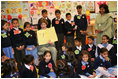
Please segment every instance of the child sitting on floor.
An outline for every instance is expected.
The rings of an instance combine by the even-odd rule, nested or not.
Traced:
[[[17,70],[19,70],[17,68],[17,64],[15,60],[13,59],[7,59],[4,63],[2,68],[1,71],[3,73],[2,78],[20,78],[20,76]]]
[[[95,78],[96,76],[96,74],[93,70],[93,66],[91,61],[91,57],[89,53],[85,50],[84,49],[81,53],[80,57],[78,58],[80,58],[78,62],[77,74],[80,75],[81,78]]]
[[[50,51],[45,51],[44,53],[44,57],[43,55],[44,59],[40,62],[39,67],[39,77],[42,78],[56,78],[56,75],[54,71],[55,67],[54,61],[52,59],[52,55]]]
[[[86,49],[89,53],[91,56],[91,61],[94,61],[95,59],[96,46],[92,43],[94,43],[94,37],[93,36],[89,36],[88,39],[88,44],[86,45]]]
[[[23,60],[24,63],[21,70],[20,71],[21,78],[37,78],[37,74],[36,67],[32,64],[34,64],[34,56],[30,55],[26,55]]]
[[[110,68],[111,66],[111,62],[109,57],[108,56],[108,50],[104,47],[100,49],[100,54],[95,60],[93,65],[94,67],[95,70],[96,68],[96,73],[100,75],[98,76],[102,76],[103,75],[107,77],[115,77],[117,74],[117,68]]]

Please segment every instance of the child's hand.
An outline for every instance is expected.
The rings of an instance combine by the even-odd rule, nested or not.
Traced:
[[[80,30],[81,34],[85,34],[85,31]]]
[[[26,49],[29,51],[32,49],[27,47]]]
[[[51,68],[50,71],[53,72],[53,68]]]
[[[70,32],[70,31],[66,33],[68,34],[72,33]]]
[[[90,78],[95,78],[92,76],[87,76]]]
[[[22,45],[21,47],[22,51],[24,49],[24,45]]]
[[[74,28],[77,30],[77,24]]]
[[[91,57],[91,61],[94,61],[96,59],[92,58]]]
[[[54,77],[49,77],[52,78]]]
[[[2,61],[0,62],[4,62],[8,59],[10,59],[6,56],[2,56],[1,59]]]
[[[93,73],[94,77],[96,77],[96,73],[94,71]]]
[[[78,30],[74,28],[73,28],[73,30]]]
[[[81,33],[84,33],[82,32],[84,31],[80,30]]]
[[[73,30],[77,30],[77,27],[74,27]]]
[[[71,22],[72,26],[76,25],[75,24],[75,22]]]
[[[109,58],[107,57],[104,58],[106,59],[104,60],[109,61]]]
[[[35,48],[35,46],[33,46],[33,51]]]
[[[104,70],[108,70],[104,67],[103,68]]]
[[[52,43],[49,39],[48,43],[51,45],[54,45],[54,43]]]
[[[21,48],[20,47],[16,47],[17,50],[21,50]]]
[[[24,45],[23,45],[19,47],[16,47],[17,50],[23,50],[24,49]]]
[[[12,47],[12,52],[14,55],[14,49]]]

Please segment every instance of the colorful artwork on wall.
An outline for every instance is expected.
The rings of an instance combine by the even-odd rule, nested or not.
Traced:
[[[48,16],[51,20],[52,19],[55,17],[55,11],[56,9],[60,9],[61,11],[61,17],[63,17],[66,21],[66,16],[65,18],[66,13],[69,13],[67,12],[71,13],[72,17],[73,20],[73,18],[77,13],[76,6],[78,5],[82,5],[82,13],[86,14],[86,11],[90,11],[90,20],[91,18],[91,17],[94,18],[96,17],[96,13],[100,13],[99,12],[99,6],[102,4],[108,4],[109,8],[110,11],[112,12],[117,11],[117,2],[115,1],[1,1],[1,18],[7,20],[8,20],[8,15],[12,16],[12,18],[18,18],[18,15],[21,14],[23,18],[26,17],[24,18],[29,18],[34,17],[32,18],[37,18],[37,20],[42,17],[41,14],[42,9],[46,9],[48,12]],[[92,16],[93,14],[95,16],[93,17]],[[92,15],[91,13],[92,11]],[[94,11],[95,13],[93,13]]]
[[[86,4],[86,10],[88,10],[92,13],[96,12],[95,11],[95,2],[93,1],[87,1]]]
[[[108,1],[107,3],[109,7],[109,10],[110,12],[117,11],[117,1]]]

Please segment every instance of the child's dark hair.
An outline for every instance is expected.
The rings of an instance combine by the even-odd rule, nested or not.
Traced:
[[[91,39],[94,41],[94,37],[92,36],[87,37]]]
[[[39,22],[40,26],[43,22],[44,23],[47,25],[48,25],[48,23],[46,19],[42,18],[41,18]]]
[[[51,51],[45,51],[43,55],[44,57],[47,53],[51,53],[50,54],[52,57]]]
[[[47,13],[47,11],[48,10],[44,9],[42,10],[42,14],[45,13]]]
[[[83,50],[82,51],[79,57],[79,60],[82,60],[83,55],[86,55],[84,54],[88,55],[89,58],[88,61],[91,61],[91,55],[87,52],[89,51]]]
[[[80,42],[82,42],[82,39],[80,38],[76,38],[73,40]]]
[[[83,6],[79,5],[75,8],[78,9],[82,9],[82,7]]]
[[[108,52],[108,50],[104,47],[100,49],[100,52],[101,54],[105,52]]]
[[[67,51],[65,55],[65,60],[68,62],[70,62],[74,60],[75,58],[74,52],[70,51]]]
[[[107,37],[105,38],[109,40],[110,39],[108,35],[104,35],[101,37]]]
[[[75,56],[74,52],[72,51],[67,51],[65,55],[65,60],[66,62],[70,62],[72,65],[73,66],[76,68],[77,68],[77,64],[78,64],[76,59]]]
[[[8,22],[4,20],[1,20],[1,30],[3,30],[3,26]]]
[[[24,27],[25,29],[27,25],[32,25],[28,22],[26,22],[24,23]]]
[[[15,20],[19,22],[17,18],[13,18],[12,20],[12,24],[14,20],[15,22]]]
[[[73,51],[73,47],[72,44],[67,42],[68,43],[64,43],[63,46],[65,46],[66,49],[67,47],[68,51]]]
[[[66,13],[66,18],[69,14],[71,17],[71,13]]]
[[[1,72],[5,74],[1,77],[5,77],[7,75],[13,74],[17,71],[16,68],[16,64],[14,63],[16,63],[14,59],[10,58],[12,59],[7,59],[4,63],[2,69],[1,67]]]
[[[23,60],[25,64],[29,64],[34,60],[34,56],[30,55],[26,55],[23,59]]]
[[[65,75],[69,74],[70,68],[67,64],[68,63],[64,60],[57,60],[57,68],[55,70],[58,77],[60,74],[64,74]]]
[[[56,10],[55,13],[56,14],[57,13],[61,14],[61,11],[60,10]]]

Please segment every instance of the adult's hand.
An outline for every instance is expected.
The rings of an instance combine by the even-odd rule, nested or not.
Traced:
[[[97,30],[98,33],[102,33],[104,31],[100,30]]]
[[[48,44],[53,45],[55,44],[53,43],[52,43],[49,39]]]
[[[67,34],[70,34],[72,32],[68,31]]]

